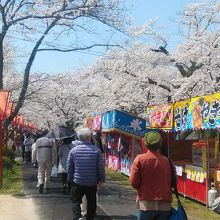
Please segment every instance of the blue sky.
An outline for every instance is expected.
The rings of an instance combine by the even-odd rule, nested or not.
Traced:
[[[176,29],[175,25],[172,21],[183,6],[189,3],[198,2],[197,0],[191,1],[193,0],[127,0],[127,2],[131,11],[131,17],[133,17],[136,25],[140,25],[152,18],[159,16],[157,24],[161,24],[166,26],[167,35],[171,36],[170,41],[173,46],[177,43],[179,39],[175,37],[178,30]],[[69,72],[73,72],[85,67],[95,62],[96,58],[104,52],[101,49],[97,50],[87,51],[67,53],[43,52],[39,53],[36,58],[31,71],[37,71],[50,73]]]

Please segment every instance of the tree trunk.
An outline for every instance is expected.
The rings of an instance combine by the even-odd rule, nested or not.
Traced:
[[[4,57],[3,52],[4,54],[3,45],[3,39],[1,34],[0,39],[0,90],[4,89],[3,88],[3,73],[4,61]]]
[[[37,53],[38,49],[40,46],[43,40],[48,33],[55,25],[59,19],[59,17],[57,17],[46,29],[45,31],[34,47],[27,63],[26,66],[24,73],[24,78],[22,87],[18,100],[14,109],[10,115],[4,123],[3,127],[3,131],[5,131],[10,124],[18,113],[20,109],[23,105],[27,91],[29,83],[30,70],[31,68]]]

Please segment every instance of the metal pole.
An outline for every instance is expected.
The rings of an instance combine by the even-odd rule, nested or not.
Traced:
[[[209,177],[210,173],[210,168],[209,159],[210,161],[209,154],[209,139],[208,134],[206,138],[207,143],[206,150],[206,160],[205,158],[206,162],[206,176],[207,174],[206,179],[206,208],[208,208],[208,193],[210,182],[210,175]]]

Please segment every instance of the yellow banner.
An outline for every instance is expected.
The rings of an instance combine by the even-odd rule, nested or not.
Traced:
[[[193,129],[205,129],[216,128],[220,128],[220,93],[215,93],[217,94],[205,95],[207,96],[196,97],[191,99],[191,109],[190,109],[192,116],[192,123]]]

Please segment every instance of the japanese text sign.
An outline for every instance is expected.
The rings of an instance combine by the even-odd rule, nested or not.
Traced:
[[[216,128],[220,128],[220,92],[215,94],[205,96],[197,97],[191,99],[192,124],[194,129],[201,129]]]
[[[190,111],[191,100],[189,99],[184,99],[186,100],[175,102],[174,105],[174,130],[177,131],[182,131],[190,129],[192,129],[192,119],[191,121],[192,115],[191,117],[192,111]]]

